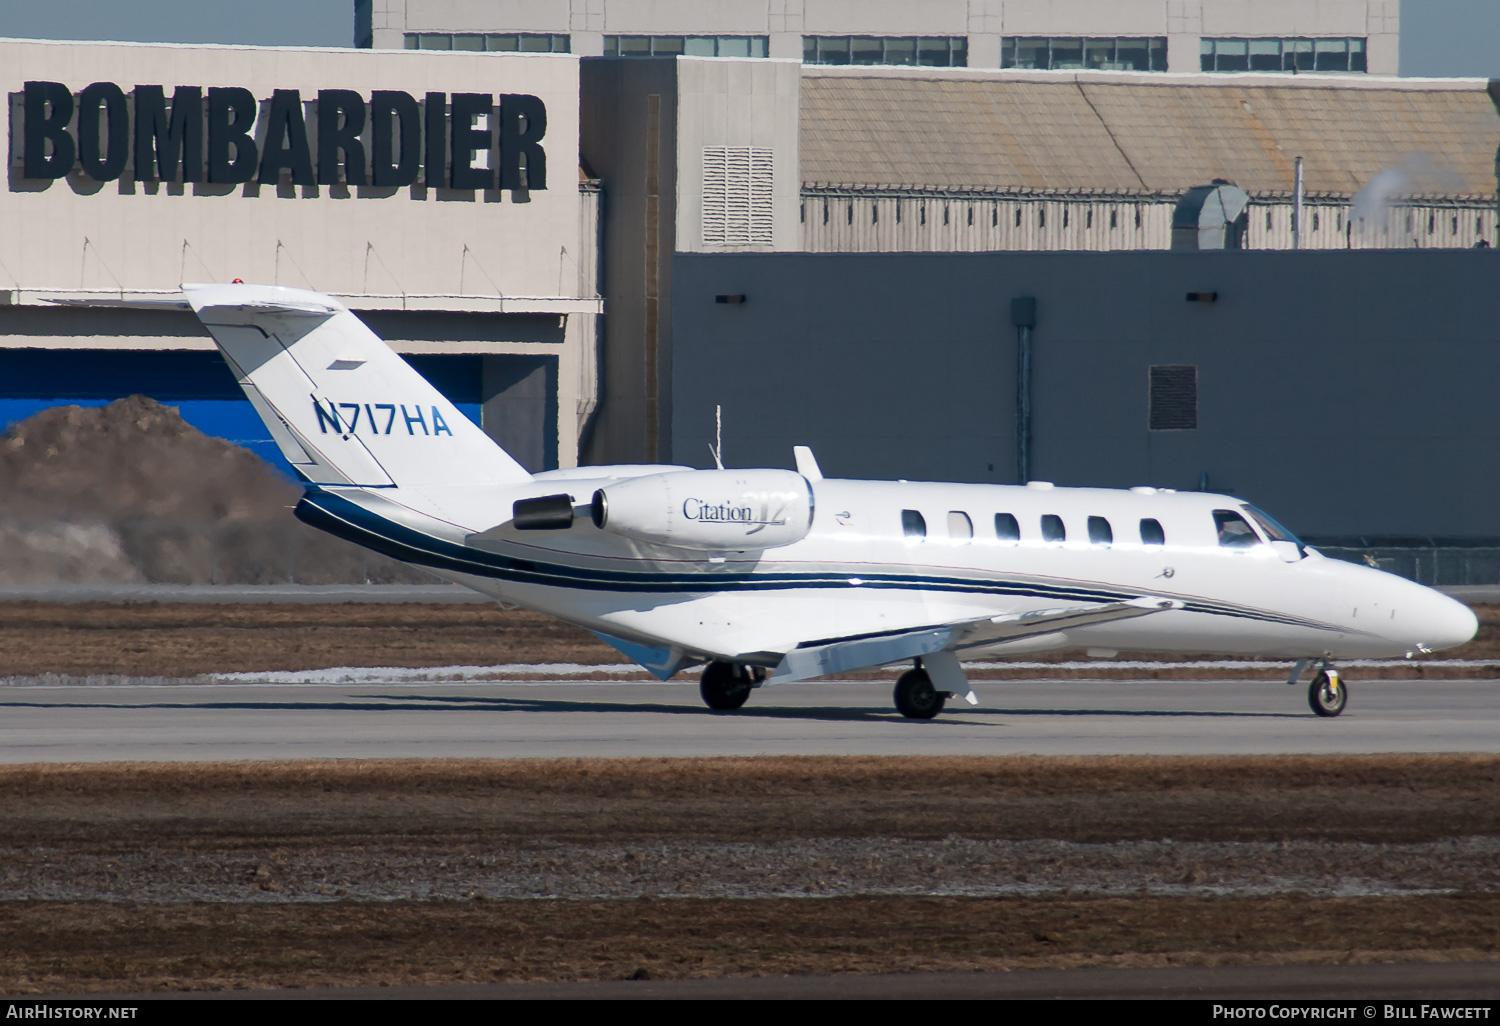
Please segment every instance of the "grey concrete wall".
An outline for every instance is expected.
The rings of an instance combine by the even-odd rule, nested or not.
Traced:
[[[676,247],[679,251],[721,250],[801,250],[800,197],[800,62],[746,59],[681,58],[677,64],[679,99],[676,157],[678,164]],[[771,150],[774,170],[772,196],[773,240],[770,244],[734,246],[709,242],[704,239],[704,149],[709,146],[754,147]]]
[[[1036,296],[1039,308],[1034,360],[1032,477],[1070,485],[1197,487],[1201,480],[1264,506],[1298,532],[1322,536],[1500,538],[1500,412],[1494,399],[1500,386],[1500,251],[1327,253],[679,254],[675,260],[673,452],[678,461],[708,466],[716,403],[723,405],[725,459],[730,466],[790,466],[793,444],[812,444],[829,476],[1006,482],[1014,480],[1015,336],[1008,307],[1013,296]],[[1155,363],[1198,366],[1198,430],[1169,432],[1147,430],[1148,368]],[[1186,302],[1187,292],[1218,292],[1216,303]],[[746,294],[744,305],[716,304],[716,294]]]

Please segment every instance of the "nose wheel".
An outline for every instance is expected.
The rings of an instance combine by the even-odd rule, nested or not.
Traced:
[[[1327,718],[1336,717],[1343,711],[1348,699],[1348,689],[1338,670],[1330,665],[1325,665],[1314,677],[1309,687],[1308,694],[1309,705],[1316,715]]]
[[[700,693],[706,705],[715,711],[733,711],[743,706],[754,688],[759,686],[765,675],[763,669],[722,661],[716,661],[709,664],[703,672],[700,682]]]

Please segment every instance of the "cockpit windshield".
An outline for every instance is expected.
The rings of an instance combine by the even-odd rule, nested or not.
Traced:
[[[1241,508],[1251,517],[1270,541],[1289,541],[1300,548],[1304,545],[1293,533],[1267,514],[1253,506],[1249,504],[1242,504]]]

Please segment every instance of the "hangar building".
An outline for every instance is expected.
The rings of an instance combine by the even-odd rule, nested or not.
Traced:
[[[808,63],[1070,70],[1343,72],[1395,75],[1398,69],[1399,0],[1066,0],[922,0],[921,4],[889,0],[737,0],[733,3],[689,3],[673,0],[356,0],[355,46],[568,52],[590,56],[689,56],[799,59]]]
[[[243,280],[313,288],[338,296],[443,388],[465,411],[536,469],[575,459],[579,429],[595,403],[597,184],[580,180],[578,158],[578,61],[568,56],[400,52],[23,41],[0,41],[10,107],[8,182],[0,200],[0,411],[8,422],[60,401],[98,402],[139,391],[181,405],[186,418],[211,432],[251,443],[270,459],[275,452],[208,338],[189,313],[122,308],[124,303],[178,296],[178,282]]]
[[[143,393],[177,405],[204,429],[275,452],[193,317],[138,303],[172,297],[180,280],[245,278],[337,294],[530,468],[654,459],[704,465],[713,406],[723,406],[729,459],[786,462],[786,439],[820,446],[830,473],[1006,481],[1014,478],[1011,299],[1039,302],[1035,474],[1066,482],[1238,487],[1320,537],[1478,542],[1494,537],[1464,497],[1488,493],[1464,474],[1491,435],[1487,406],[1462,390],[1487,379],[1491,253],[1464,251],[1493,239],[1499,117],[1485,81],[1406,81],[1372,75],[828,66],[770,57],[581,57],[575,52],[299,49],[0,41],[11,125],[7,187],[0,199],[0,412],[13,421],[41,406]],[[1239,183],[1250,201],[1247,252],[1169,253],[1171,212],[1186,191],[1220,178]],[[1153,367],[1196,367],[1201,416],[1190,429],[1151,426]],[[1415,467],[1440,443],[1454,448],[1416,477],[1436,498],[1377,502],[1378,467]],[[1353,392],[1388,414],[1376,422],[1308,414],[1305,404]],[[1322,454],[1333,438],[1370,450],[1331,491]],[[1301,248],[1371,252],[1264,253],[1290,247],[1295,157],[1306,169]],[[1267,418],[1279,426],[1274,446],[1254,444]]]

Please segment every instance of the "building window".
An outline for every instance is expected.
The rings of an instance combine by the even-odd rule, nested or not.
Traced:
[[[511,52],[570,53],[570,37],[566,35],[536,34],[442,34],[425,33],[405,35],[405,45],[407,49]]]
[[[772,149],[760,147],[705,147],[703,151],[703,239],[705,244],[736,245],[770,245],[773,241],[773,206],[772,202],[773,154]],[[823,224],[828,223],[828,201],[823,200]]]
[[[1237,38],[1201,39],[1201,70],[1211,72],[1258,71],[1271,72],[1343,72],[1362,73],[1367,70],[1365,38],[1342,37],[1338,38]]]
[[[1198,396],[1197,367],[1192,365],[1157,365],[1149,367],[1149,403],[1148,426],[1151,431],[1193,430],[1197,428]]]
[[[604,36],[604,56],[641,57],[689,56],[700,57],[748,57],[765,58],[768,54],[768,36]]]
[[[1002,68],[1050,70],[1082,70],[1167,71],[1166,38],[1073,38],[1007,38],[1002,43]]]
[[[803,36],[804,63],[832,65],[887,65],[941,67],[967,67],[967,41],[965,37],[915,37]]]

